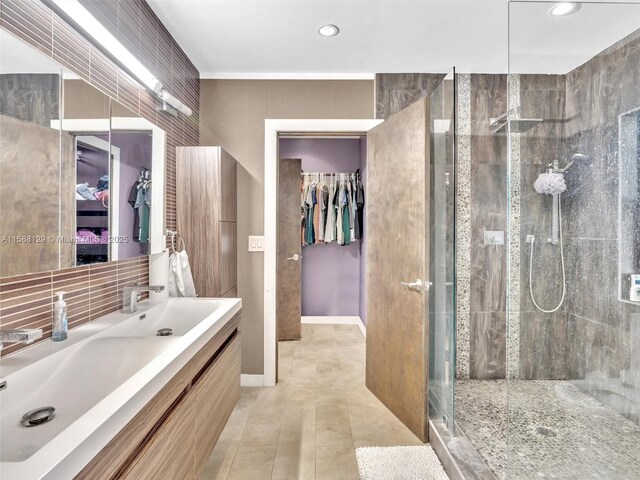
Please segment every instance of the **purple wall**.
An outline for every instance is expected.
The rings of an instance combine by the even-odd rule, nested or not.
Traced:
[[[361,242],[355,242],[347,246],[341,246],[334,244],[305,246],[302,250],[303,257],[302,266],[302,316],[363,316],[361,293],[362,287]],[[357,139],[281,139],[279,143],[279,158],[301,158],[303,171],[313,173],[347,172],[351,173],[362,167],[361,141]]]
[[[111,138],[112,146],[120,148],[120,178],[119,193],[120,197],[119,214],[119,225],[120,235],[125,235],[129,237],[129,242],[119,244],[119,260],[148,254],[148,244],[142,244],[132,241],[134,218],[135,212],[133,208],[128,202],[129,193],[134,182],[138,180],[141,168],[145,167],[151,170],[152,162],[152,138],[150,133],[144,132],[131,132],[113,131]]]

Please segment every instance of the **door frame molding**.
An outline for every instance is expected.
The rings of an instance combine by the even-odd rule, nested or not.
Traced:
[[[363,135],[384,121],[379,119],[265,119],[265,153],[264,176],[264,330],[264,386],[274,386],[276,382],[276,357],[277,353],[276,306],[276,246],[278,158],[278,141],[281,134],[289,133],[314,135],[323,134],[349,134]]]

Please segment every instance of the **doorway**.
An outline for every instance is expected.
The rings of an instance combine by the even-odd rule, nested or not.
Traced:
[[[268,386],[274,386],[276,382],[277,362],[277,324],[276,320],[277,300],[277,252],[278,190],[279,144],[281,136],[304,135],[308,136],[315,135],[333,136],[340,135],[365,136],[368,131],[383,122],[375,119],[362,120],[341,119],[337,120],[265,120],[265,237],[264,282],[265,286],[264,309],[265,324],[264,335],[264,372],[263,385]]]
[[[277,304],[278,340],[299,340],[301,336],[301,324],[355,324],[364,334],[366,319],[365,257],[366,249],[366,237],[364,221],[366,178],[366,139],[365,135],[325,136],[294,136],[282,135],[279,140],[278,213],[278,283]]]
[[[279,275],[277,265],[282,260],[300,262],[302,251],[278,252],[278,180],[279,158],[298,155],[293,151],[279,152],[281,136],[340,132],[367,136],[366,181],[369,193],[366,204],[367,244],[366,267],[366,314],[367,324],[366,347],[366,388],[423,442],[428,440],[428,430],[429,324],[430,312],[446,283],[444,275],[439,275],[432,290],[431,267],[435,262],[432,244],[433,221],[440,218],[431,211],[446,208],[443,200],[431,183],[435,179],[445,181],[451,172],[438,168],[443,177],[432,171],[431,159],[436,160],[433,134],[437,131],[435,122],[441,118],[438,98],[425,97],[383,122],[373,120],[368,130],[351,128],[340,131],[311,129],[279,130],[276,121],[266,120],[265,198],[265,385],[274,385],[277,379],[277,296]],[[327,128],[332,121],[300,121],[310,126],[318,122]],[[279,121],[291,125],[298,121]]]

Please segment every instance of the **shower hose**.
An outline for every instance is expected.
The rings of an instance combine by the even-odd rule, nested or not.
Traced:
[[[564,301],[566,292],[565,264],[564,260],[563,245],[562,214],[562,208],[560,198],[558,204],[559,216],[558,214],[559,230],[560,253],[561,259],[562,283],[562,293],[560,301],[555,308],[548,310],[541,308],[534,297],[533,286],[533,252],[535,239],[531,242],[529,266],[529,288],[532,301],[535,307],[540,311],[544,313],[553,313],[560,309]]]

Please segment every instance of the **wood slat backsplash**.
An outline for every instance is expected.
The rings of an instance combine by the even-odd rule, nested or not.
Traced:
[[[152,93],[142,88],[99,50],[65,23],[39,0],[0,0],[0,27],[24,40],[131,110],[162,128],[167,132],[166,183],[166,227],[175,231],[176,221],[175,150],[177,146],[199,145],[199,72],[144,0],[82,0],[82,4],[148,68],[156,75],[170,92],[193,109],[193,116],[188,118],[182,115],[175,118],[158,111],[160,103]],[[149,257],[140,258],[38,273],[0,279],[0,328],[43,328],[45,339],[50,338],[54,291],[66,290],[70,329],[117,310],[121,302],[122,286],[135,283],[149,284]],[[25,347],[11,343],[0,352],[5,355]]]

